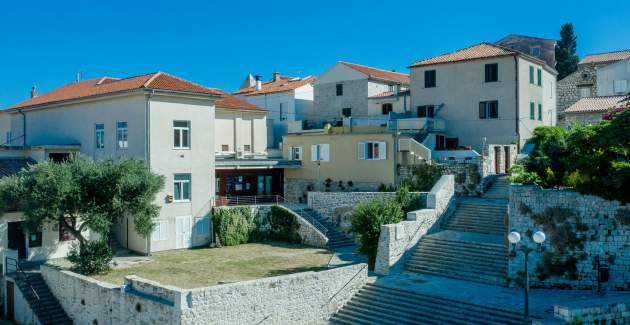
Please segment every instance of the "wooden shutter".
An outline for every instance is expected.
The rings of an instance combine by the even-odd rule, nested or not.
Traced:
[[[321,160],[326,162],[330,161],[329,150],[329,144],[322,144],[321,146],[320,144],[321,152]]]
[[[479,102],[479,118],[481,119],[485,119],[486,117],[486,112],[485,107],[486,109],[486,103],[484,102]]]
[[[303,152],[302,147],[295,147],[297,150],[299,158],[298,160],[302,161],[303,157]]]
[[[378,159],[382,160],[386,160],[387,158],[387,143],[385,142],[379,142],[379,155]]]
[[[289,160],[294,160],[293,149],[293,147],[288,147],[288,154],[287,156]]]
[[[318,161],[318,145],[311,145],[311,161]]]
[[[358,145],[358,159],[361,160],[365,160],[365,154],[366,150],[365,149],[366,143],[364,142],[359,142]]]

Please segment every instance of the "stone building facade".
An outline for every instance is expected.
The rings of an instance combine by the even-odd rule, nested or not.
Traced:
[[[557,82],[557,105],[558,123],[563,125],[565,121],[564,111],[583,97],[596,96],[597,92],[597,66],[592,64],[581,64],[576,71]]]

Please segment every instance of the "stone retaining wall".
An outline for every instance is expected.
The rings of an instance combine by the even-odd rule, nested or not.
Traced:
[[[571,307],[554,305],[554,316],[566,322],[578,323],[582,325],[622,324],[626,324],[630,323],[630,301],[593,306]]]
[[[126,277],[124,286],[117,286],[48,265],[41,266],[42,275],[53,293],[76,324],[256,324],[260,323],[273,324],[306,324],[323,323],[360,289],[367,282],[367,264],[357,264],[318,272],[308,272],[188,290],[161,284],[134,276]]]
[[[426,204],[427,208],[410,212],[407,215],[407,220],[396,224],[381,225],[375,268],[375,273],[385,275],[402,271],[406,262],[419,240],[426,234],[438,231],[440,223],[441,217],[446,214],[455,193],[454,175],[443,175],[428,194],[426,198]]]
[[[556,254],[560,259],[553,258],[554,269],[567,270],[575,267],[575,272],[568,272],[562,275],[555,275],[542,279],[538,277],[537,267],[552,265],[543,261],[544,253],[537,250],[531,253],[529,261],[530,283],[536,287],[554,287],[578,289],[591,289],[597,286],[597,272],[594,268],[594,261],[598,257],[602,264],[608,264],[610,268],[610,281],[603,286],[609,290],[630,290],[630,204],[622,205],[617,201],[609,201],[593,195],[583,195],[569,189],[557,190],[540,188],[533,185],[510,185],[510,199],[508,211],[510,231],[518,231],[521,235],[523,244],[538,249],[531,239],[531,233],[541,229],[546,233],[547,239],[543,245],[544,251],[548,254]],[[511,258],[509,262],[509,276],[513,283],[522,279],[523,257],[520,252],[516,258]],[[568,247],[563,254],[551,243],[574,236],[575,248]],[[566,219],[566,221],[555,222],[555,231],[548,225],[536,224],[532,218],[547,219],[553,215],[555,220]],[[568,227],[561,226],[566,223]]]
[[[301,203],[306,203],[307,201],[308,192],[313,191],[347,192],[372,191],[377,191],[381,184],[374,182],[353,182],[351,187],[345,181],[340,188],[339,181],[332,181],[327,188],[323,180],[319,182],[313,179],[306,179],[284,178],[284,197],[288,202]]]
[[[443,164],[439,165],[443,175],[454,175],[454,188],[456,196],[480,196],[483,192],[482,180],[483,164],[483,160],[477,160],[479,161],[468,163],[461,163]]]

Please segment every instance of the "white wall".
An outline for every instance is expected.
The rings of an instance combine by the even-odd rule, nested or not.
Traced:
[[[266,113],[262,112],[249,111],[230,109],[217,109],[215,119],[215,143],[214,148],[215,152],[222,152],[222,145],[229,145],[229,152],[236,152],[236,150],[243,150],[244,145],[250,145],[253,152],[264,152],[267,147],[267,122]]]
[[[215,191],[214,156],[214,102],[207,100],[197,100],[181,98],[155,96],[150,99],[150,164],[152,171],[165,176],[165,188],[156,195],[156,203],[163,205],[158,219],[168,221],[168,240],[151,241],[151,251],[158,251],[177,248],[176,243],[176,217],[185,216],[190,216],[192,221],[190,232],[192,237],[192,247],[208,243],[210,239],[210,231],[207,235],[199,237],[194,234],[194,224],[197,218],[209,217]],[[165,203],[166,196],[173,193],[173,181],[175,173],[191,173],[191,202],[181,202]],[[191,132],[190,149],[173,149],[173,120],[181,120],[190,121]]]
[[[620,81],[625,79],[626,87],[626,94],[630,92],[630,58],[628,58],[619,62],[598,68],[597,71],[597,96],[603,96],[620,95],[620,93],[615,93],[616,89],[614,89],[614,81],[616,80]]]

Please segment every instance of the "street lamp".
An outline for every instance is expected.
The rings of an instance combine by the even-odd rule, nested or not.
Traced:
[[[523,244],[517,249],[517,245],[521,240],[521,234],[515,231],[513,231],[508,234],[508,241],[512,244],[512,248],[510,253],[510,257],[513,258],[517,256],[517,250],[521,250],[524,254],[524,286],[525,290],[524,295],[524,324],[530,324],[529,319],[529,280],[528,259],[529,255],[534,249],[529,247],[525,244]],[[539,246],[542,251],[542,245],[546,239],[546,235],[541,231],[536,231],[532,236],[532,240]]]

